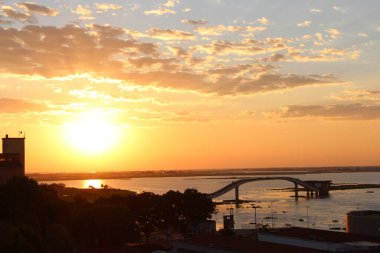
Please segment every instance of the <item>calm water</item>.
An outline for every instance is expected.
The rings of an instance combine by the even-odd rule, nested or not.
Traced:
[[[380,189],[368,189],[336,191],[332,191],[329,198],[319,199],[311,199],[301,198],[297,201],[292,198],[293,192],[281,192],[272,188],[293,187],[292,183],[286,181],[274,180],[272,181],[265,181],[246,184],[240,187],[240,199],[245,200],[255,200],[255,205],[259,205],[262,208],[257,209],[257,219],[258,223],[268,224],[271,226],[281,227],[291,225],[327,229],[343,229],[345,226],[345,214],[351,210],[374,209],[380,210]],[[218,189],[235,180],[219,177],[168,177],[164,178],[149,178],[82,180],[52,181],[46,181],[43,183],[63,183],[68,187],[84,188],[89,186],[100,187],[101,184],[105,184],[111,187],[116,188],[132,190],[138,192],[148,191],[160,194],[167,192],[169,190],[177,190],[182,191],[188,188],[195,188],[202,192],[210,193]],[[380,184],[380,172],[362,172],[360,173],[327,173],[300,175],[293,176],[303,180],[331,180],[335,183],[341,183]],[[230,208],[234,208],[235,228],[250,227],[249,223],[254,221],[254,209],[251,208],[252,203],[247,203],[238,208],[233,205],[222,205],[218,206],[218,213],[214,215],[213,219],[215,219],[219,228],[223,225],[223,215],[230,213]],[[232,191],[215,200],[220,201],[234,198],[234,192]],[[374,193],[367,193],[369,190]],[[299,194],[304,195],[303,191]]]

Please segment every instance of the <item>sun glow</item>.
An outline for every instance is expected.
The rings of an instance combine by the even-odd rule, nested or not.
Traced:
[[[119,128],[115,125],[110,120],[105,117],[105,115],[97,112],[90,112],[83,115],[77,120],[73,122],[66,123],[65,126],[66,137],[69,143],[75,148],[82,152],[89,154],[96,154],[103,153],[107,151],[113,147],[117,142],[120,136],[120,132]]]
[[[96,179],[88,179],[90,180],[85,180],[83,183],[83,188],[94,188],[99,189],[103,187],[103,185],[102,180]]]

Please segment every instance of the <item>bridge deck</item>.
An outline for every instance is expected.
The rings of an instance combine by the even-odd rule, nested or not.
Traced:
[[[237,188],[241,185],[252,182],[258,181],[279,180],[283,180],[291,182],[297,185],[301,185],[302,186],[308,190],[318,192],[317,188],[299,179],[290,177],[256,177],[254,178],[247,178],[241,179],[237,181],[232,182],[229,184],[214,192],[209,194],[210,199],[211,198],[216,198],[221,196],[232,190]]]

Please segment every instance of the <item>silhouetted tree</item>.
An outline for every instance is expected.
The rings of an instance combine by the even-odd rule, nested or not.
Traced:
[[[186,189],[183,195],[184,206],[183,207],[183,214],[186,220],[191,221],[201,221],[206,220],[212,217],[212,215],[215,211],[215,203],[212,202],[212,199],[207,196],[207,194],[201,193],[195,189]]]
[[[116,204],[94,204],[80,214],[74,223],[73,228],[73,234],[76,240],[81,246],[90,247],[119,247],[128,242],[133,242],[137,240],[139,236],[137,226],[134,218],[126,205]]]
[[[151,233],[155,231],[158,226],[160,222],[160,200],[159,196],[153,193],[149,192],[144,192],[140,194],[133,197],[133,203],[130,207],[136,218],[137,223],[140,231],[145,234],[146,242],[149,243]]]
[[[46,250],[46,252],[51,253],[61,253],[72,252],[74,247],[73,242],[70,236],[69,232],[66,227],[60,224],[50,224],[46,227],[44,235],[43,240]]]
[[[54,185],[38,184],[35,180],[25,177],[11,179],[5,184],[0,186],[0,253],[35,253],[61,253],[72,252],[76,246],[85,249],[96,247],[114,248],[121,247],[126,243],[139,241],[140,233],[145,235],[147,243],[151,234],[158,228],[169,230],[169,228],[184,229],[187,223],[191,221],[199,221],[210,218],[215,209],[213,202],[205,195],[193,189],[188,189],[183,193],[176,191],[170,191],[161,196],[148,192],[138,194],[132,193],[128,195],[117,195],[99,198],[92,203],[80,196],[75,196],[71,201],[66,201],[59,197],[56,190],[62,190],[63,185]]]

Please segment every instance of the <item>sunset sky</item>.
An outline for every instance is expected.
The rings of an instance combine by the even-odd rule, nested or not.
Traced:
[[[18,136],[18,131],[26,132],[27,172],[81,172],[139,170],[238,168],[308,166],[380,165],[380,31],[380,0],[211,0],[67,1],[50,0],[29,2],[0,0],[0,135]]]

